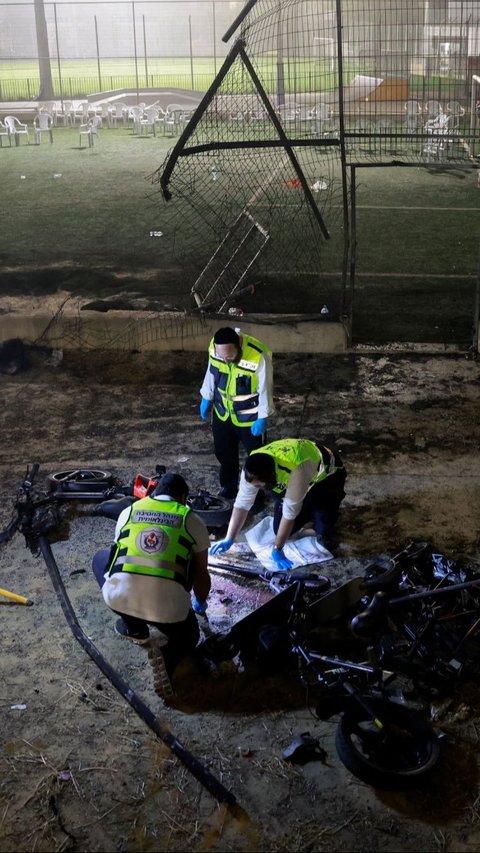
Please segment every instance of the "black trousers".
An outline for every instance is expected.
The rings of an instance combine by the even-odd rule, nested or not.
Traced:
[[[149,624],[156,627],[168,638],[168,642],[162,648],[162,652],[169,677],[171,677],[175,668],[182,659],[193,652],[198,642],[200,634],[197,618],[190,608],[187,618],[181,622],[169,623],[151,622],[117,611],[113,611],[121,617],[130,633],[147,636]],[[104,576],[110,555],[110,549],[103,549],[95,553],[92,564],[92,569],[95,577],[101,589],[105,581]]]
[[[329,537],[339,514],[340,505],[345,495],[344,487],[346,479],[346,470],[342,467],[323,480],[311,487],[306,496],[299,514],[295,519],[292,534],[312,522],[317,535],[324,537]],[[282,516],[283,498],[278,498],[274,507],[274,532],[277,533]]]
[[[212,429],[215,455],[220,465],[219,480],[221,487],[231,492],[231,498],[235,497],[238,487],[240,467],[239,458],[239,446],[241,443],[247,454],[256,449],[260,448],[265,442],[266,436],[253,436],[250,426],[240,427],[235,426],[229,418],[224,422],[216,415],[214,410],[212,418]]]

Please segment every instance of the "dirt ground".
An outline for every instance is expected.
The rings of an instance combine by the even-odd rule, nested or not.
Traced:
[[[216,680],[202,676],[188,660],[175,677],[176,703],[169,708],[156,696],[146,650],[123,641],[113,632],[114,616],[105,607],[89,569],[94,551],[110,543],[115,522],[92,516],[88,506],[69,507],[68,530],[51,546],[80,624],[102,654],[173,735],[236,797],[236,806],[221,805],[156,736],[104,676],[71,634],[42,558],[31,555],[19,534],[3,549],[1,587],[28,596],[35,604],[25,607],[0,598],[3,631],[0,838],[1,851],[266,851],[479,851],[480,845],[478,778],[479,719],[474,688],[458,698],[440,721],[445,734],[442,762],[427,788],[415,793],[387,793],[373,789],[352,776],[341,763],[333,746],[337,720],[319,722],[306,706],[303,690],[285,678],[264,679],[228,664]],[[479,363],[466,355],[401,354],[394,349],[332,356],[275,356],[275,415],[269,438],[303,436],[337,442],[348,470],[346,497],[338,527],[339,545],[335,559],[321,566],[334,585],[355,574],[375,555],[395,553],[412,539],[430,540],[448,556],[479,560],[478,508],[480,495]],[[3,402],[0,456],[1,526],[8,521],[16,490],[28,464],[39,461],[41,479],[52,471],[87,466],[108,469],[127,482],[137,473],[151,474],[158,462],[182,473],[192,485],[217,490],[217,469],[209,427],[198,418],[199,389],[206,361],[202,355],[64,353],[62,361],[47,351],[30,350],[28,363],[20,373],[0,375]],[[208,630],[221,630],[270,596],[264,583],[214,574]],[[281,757],[294,736],[308,730],[326,749],[326,759],[293,766]]]

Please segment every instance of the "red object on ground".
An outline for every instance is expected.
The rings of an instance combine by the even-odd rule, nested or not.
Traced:
[[[151,494],[157,485],[159,480],[154,478],[149,478],[140,474],[135,477],[133,491],[133,495],[138,498],[143,498]]]
[[[302,185],[300,179],[296,178],[288,179],[285,183],[287,187],[291,188],[300,189]]]

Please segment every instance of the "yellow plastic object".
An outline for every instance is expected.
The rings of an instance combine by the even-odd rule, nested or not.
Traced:
[[[1,588],[0,589],[0,595],[8,598],[18,603],[23,604],[29,606],[33,605],[33,601],[25,597],[6,590]]]

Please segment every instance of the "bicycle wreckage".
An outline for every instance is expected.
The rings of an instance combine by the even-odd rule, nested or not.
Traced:
[[[480,652],[477,635],[480,630],[480,576],[436,554],[428,543],[413,543],[390,560],[375,560],[361,577],[355,577],[333,591],[327,578],[320,577],[317,584],[310,575],[264,575],[274,594],[268,602],[234,624],[228,632],[210,635],[198,646],[198,654],[212,666],[238,656],[244,665],[253,662],[268,676],[273,673],[298,677],[318,720],[340,715],[335,741],[339,758],[354,775],[371,785],[387,789],[407,789],[426,780],[439,762],[442,734],[437,734],[418,706],[418,700],[450,692],[476,673]],[[81,628],[62,581],[48,537],[62,524],[61,504],[72,500],[95,503],[93,514],[116,519],[124,506],[152,492],[165,469],[158,465],[154,477],[139,475],[125,487],[108,472],[92,469],[59,472],[48,476],[46,492],[34,485],[39,466],[35,463],[23,479],[10,522],[0,536],[0,543],[8,541],[19,530],[32,552],[42,554],[65,617],[76,639],[141,718],[218,801],[233,804],[237,799],[164,726],[99,652]],[[189,496],[189,504],[211,529],[225,525],[232,504],[203,490]],[[305,752],[306,742],[300,738],[299,748]]]

